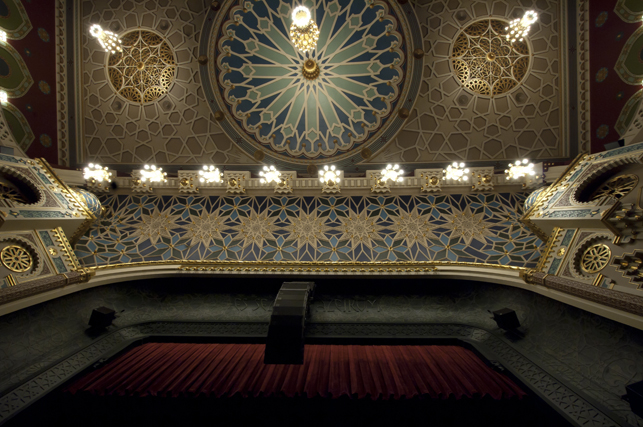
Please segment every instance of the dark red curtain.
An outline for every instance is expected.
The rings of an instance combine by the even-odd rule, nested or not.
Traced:
[[[238,393],[242,396],[278,396],[337,397],[344,396],[396,399],[422,396],[434,398],[490,396],[495,399],[521,397],[526,394],[508,378],[488,367],[470,350],[456,346],[402,346],[306,345],[304,365],[264,365],[263,360],[265,346],[257,344],[201,344],[149,343],[137,347],[77,381],[65,391],[72,393],[82,392],[99,395],[138,396],[232,396]]]

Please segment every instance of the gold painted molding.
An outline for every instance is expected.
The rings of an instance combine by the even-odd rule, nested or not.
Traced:
[[[335,262],[313,261],[245,261],[175,260],[150,261],[122,264],[116,264],[90,267],[86,269],[94,272],[104,270],[164,265],[176,265],[180,271],[226,271],[249,272],[363,272],[403,273],[408,272],[432,272],[439,271],[439,267],[472,267],[511,270],[519,272],[528,270],[527,268],[492,264],[465,262],[431,261],[413,262]]]

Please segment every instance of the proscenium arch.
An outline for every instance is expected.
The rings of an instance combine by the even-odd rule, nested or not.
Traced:
[[[229,263],[209,264],[196,262],[188,263],[145,262],[126,265],[95,267],[87,269],[93,277],[87,282],[74,284],[9,302],[0,307],[0,316],[50,300],[77,292],[97,287],[132,281],[167,278],[180,279],[195,278],[199,277],[212,279],[212,286],[216,287],[223,279],[238,278],[252,280],[271,278],[278,278],[284,281],[348,278],[355,280],[390,279],[393,288],[395,281],[413,279],[424,280],[428,290],[432,286],[444,286],[445,281],[454,280],[474,281],[501,285],[526,290],[636,328],[643,330],[643,318],[634,314],[619,310],[541,285],[527,284],[523,278],[531,270],[524,268],[485,264],[463,265],[435,262],[420,266],[417,262],[415,267],[401,263],[383,263],[379,264],[344,266],[358,271],[333,272],[328,270],[341,269],[342,263],[334,263],[323,266],[306,266],[300,263],[302,268],[318,269],[315,271],[296,271],[295,264],[283,263]],[[383,270],[400,269],[407,270],[402,272]],[[177,289],[180,289],[181,280],[177,280]],[[253,272],[246,271],[254,268]]]

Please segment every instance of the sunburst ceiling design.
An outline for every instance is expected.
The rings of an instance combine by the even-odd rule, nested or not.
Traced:
[[[289,38],[292,6],[260,0],[251,3],[242,0],[233,3],[217,24],[210,43],[211,57],[216,58],[209,67],[209,77],[215,86],[216,98],[228,114],[228,135],[238,142],[242,140],[250,144],[243,146],[250,155],[260,150],[284,160],[296,159],[308,163],[322,162],[330,158],[337,159],[356,154],[390,127],[396,117],[393,113],[408,89],[407,79],[408,67],[408,24],[396,6],[383,1],[367,0],[353,0],[346,2],[318,0],[311,9],[320,31],[316,49],[305,53],[298,51]]]

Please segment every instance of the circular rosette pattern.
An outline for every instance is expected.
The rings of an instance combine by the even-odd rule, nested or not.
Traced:
[[[485,19],[471,24],[462,31],[455,40],[452,47],[451,65],[455,74],[462,85],[472,92],[481,95],[494,96],[503,94],[511,91],[520,84],[528,72],[530,64],[530,49],[526,41],[510,43],[506,38],[508,22],[495,19]]]
[[[255,150],[270,152],[278,158],[321,162],[329,158],[347,157],[381,134],[395,117],[392,113],[400,100],[405,78],[407,50],[399,13],[386,1],[366,0],[333,1],[321,0],[307,5],[320,31],[315,49],[304,53],[298,50],[289,38],[292,6],[284,3],[260,0],[251,2],[241,0],[230,7],[215,33],[216,43],[211,43],[211,55],[217,59],[210,69],[218,85],[218,98],[233,118],[232,124],[239,127],[237,134]]]

